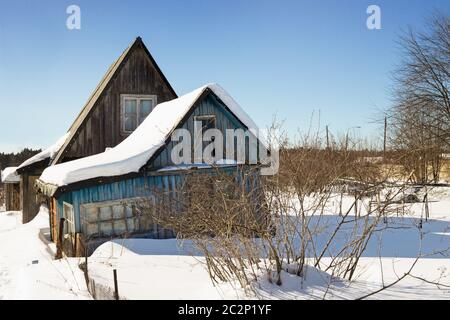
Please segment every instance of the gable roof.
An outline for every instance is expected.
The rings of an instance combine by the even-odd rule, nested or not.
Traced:
[[[186,117],[199,99],[211,91],[248,130],[258,130],[257,126],[245,112],[223,88],[216,84],[208,84],[176,99],[159,104],[155,108],[137,129],[121,143],[105,152],[80,159],[52,166],[46,169],[39,179],[39,183],[54,185],[52,193],[59,187],[91,179],[103,177],[114,177],[139,172],[168,142],[172,133]]]
[[[18,166],[16,170],[19,175],[26,171],[33,168],[38,167],[47,167],[56,154],[61,148],[63,144],[67,139],[69,135],[69,131],[66,134],[57,140],[55,144],[52,145],[28,159]]]
[[[114,77],[120,70],[127,60],[131,52],[137,48],[142,48],[161,77],[164,82],[176,98],[177,96],[174,90],[152,56],[140,37],[137,37],[135,40],[119,57],[109,68],[81,111],[76,118],[69,130],[70,134],[55,156],[52,160],[52,165],[58,163],[65,151],[70,145],[71,141],[74,139],[85,120],[87,119],[101,95],[107,89],[109,84]]]

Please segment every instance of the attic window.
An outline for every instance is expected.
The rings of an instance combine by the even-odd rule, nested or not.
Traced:
[[[201,128],[202,136],[207,130],[216,128],[216,120],[215,115],[204,115],[200,116],[195,116],[194,120],[200,124],[201,124]]]
[[[156,95],[121,95],[121,128],[122,134],[126,135],[131,133],[141,124],[154,108],[157,102],[157,98]]]
[[[203,137],[206,131],[210,129],[215,129],[216,127],[216,119],[215,115],[202,115],[198,116],[194,117],[195,124],[194,122],[195,132],[201,132],[202,136]],[[204,149],[209,142],[204,142],[203,145],[203,149]],[[212,150],[211,154],[214,158],[215,156],[215,150]],[[213,136],[211,140],[214,141],[215,137]],[[200,125],[200,128],[196,127]]]

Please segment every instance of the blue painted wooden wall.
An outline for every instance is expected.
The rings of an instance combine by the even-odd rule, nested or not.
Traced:
[[[169,172],[165,175],[144,175],[141,177],[126,179],[121,181],[89,187],[78,190],[65,193],[60,196],[57,200],[57,208],[58,218],[63,218],[63,203],[65,202],[73,205],[75,218],[75,225],[77,233],[81,231],[80,210],[80,206],[84,204],[133,198],[140,197],[148,197],[154,194],[155,189],[167,192],[174,191],[182,183],[185,173],[171,173]],[[223,171],[240,176],[236,167],[228,167],[221,169]],[[210,172],[214,170],[201,169]]]

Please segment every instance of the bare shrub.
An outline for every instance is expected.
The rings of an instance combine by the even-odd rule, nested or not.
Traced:
[[[238,281],[241,286],[245,288],[255,279],[260,269],[261,253],[260,243],[265,240],[270,245],[271,232],[273,231],[270,219],[267,213],[258,176],[259,169],[243,166],[231,170],[223,171],[217,167],[207,170],[196,170],[186,174],[176,193],[166,193],[155,190],[160,200],[156,205],[152,203],[146,208],[141,206],[142,211],[150,214],[154,222],[174,231],[179,239],[190,239],[204,255],[211,278],[214,282],[225,281]],[[270,256],[276,256],[277,252],[269,249]]]
[[[157,202],[141,206],[140,211],[150,216],[152,221],[174,231],[179,239],[189,239],[204,256],[211,279],[215,283],[226,281],[233,283],[237,281],[241,287],[251,291],[259,277],[264,276],[277,285],[282,285],[282,272],[289,272],[304,278],[307,265],[311,265],[326,271],[332,275],[352,279],[360,259],[373,235],[388,216],[398,213],[398,208],[405,203],[395,203],[398,195],[405,189],[403,185],[384,191],[391,174],[389,170],[381,170],[379,165],[365,161],[349,147],[348,141],[323,149],[317,135],[312,138],[304,135],[296,144],[283,144],[281,152],[281,168],[278,175],[259,177],[259,166],[242,166],[225,169],[218,167],[208,169],[190,170],[175,191],[166,192],[155,190]],[[351,203],[345,203],[344,198],[351,199]],[[325,264],[323,257],[330,257]]]

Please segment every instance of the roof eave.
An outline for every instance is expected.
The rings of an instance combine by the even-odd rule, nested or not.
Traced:
[[[16,170],[17,174],[22,175],[22,174],[30,171],[37,168],[43,168],[41,169],[48,167],[50,163],[50,157],[48,157],[46,158],[30,164],[26,166],[21,167],[17,169]]]

